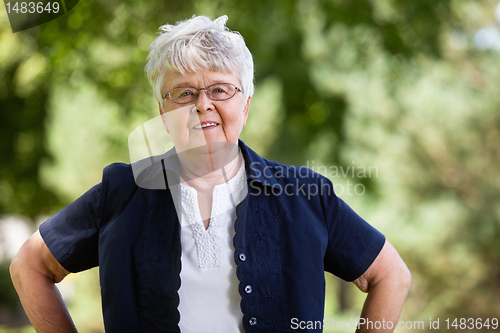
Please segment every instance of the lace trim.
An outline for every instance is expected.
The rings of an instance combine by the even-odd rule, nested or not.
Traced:
[[[194,188],[181,184],[181,193],[183,218],[187,218],[196,245],[198,261],[199,268],[212,268],[221,266],[221,253],[222,241],[219,234],[219,230],[224,224],[224,213],[229,212],[231,217],[231,223],[233,223],[236,205],[244,198],[246,187],[244,167],[244,162],[236,176],[225,183],[215,186],[213,192],[213,198],[211,216],[209,227],[205,230],[199,209],[196,190]]]
[[[221,267],[221,241],[217,230],[221,225],[214,226],[214,220],[212,220],[208,229],[205,230],[203,223],[190,224],[191,230],[196,244],[198,260],[198,264],[200,268]]]

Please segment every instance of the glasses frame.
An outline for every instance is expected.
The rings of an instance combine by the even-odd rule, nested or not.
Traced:
[[[177,87],[173,88],[166,93],[162,95],[162,99],[164,99],[167,97],[173,102],[180,105],[187,104],[194,102],[199,96],[199,91],[204,90],[208,98],[214,101],[223,101],[228,100],[235,96],[237,91],[243,92],[241,88],[231,83],[223,82],[221,83],[216,83],[204,88],[197,88],[186,86]],[[227,84],[232,85],[235,89],[235,91],[233,95],[227,98],[223,99],[218,99],[212,98],[208,92],[208,89],[212,87],[217,85],[221,85],[222,84]],[[190,88],[196,90],[198,92],[191,101],[183,103],[176,102],[171,98],[170,93],[173,90],[179,88]]]

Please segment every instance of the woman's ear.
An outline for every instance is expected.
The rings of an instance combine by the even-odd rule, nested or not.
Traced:
[[[164,126],[167,132],[168,133],[170,134],[166,117],[166,111],[165,113],[162,109],[162,106],[160,102],[158,102],[159,110],[162,120]]]

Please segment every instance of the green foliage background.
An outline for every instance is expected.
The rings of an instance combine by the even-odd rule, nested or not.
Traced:
[[[36,218],[54,213],[99,181],[103,166],[116,161],[129,162],[127,138],[133,129],[157,115],[157,107],[143,71],[149,46],[159,26],[185,19],[195,14],[216,17],[227,13],[229,28],[241,32],[255,59],[257,88],[242,139],[263,156],[289,164],[322,166],[336,184],[363,184],[364,195],[339,193],[359,214],[384,233],[396,247],[413,273],[413,283],[401,320],[428,322],[429,318],[491,318],[500,315],[500,207],[497,203],[500,186],[500,93],[499,51],[477,49],[471,40],[481,27],[498,24],[493,15],[497,1],[481,0],[282,0],[270,1],[200,0],[178,1],[82,1],[68,14],[39,27],[13,34],[3,4],[0,13],[0,215],[21,214]],[[96,272],[74,277],[77,295],[69,307],[82,332],[99,332],[101,328],[94,318],[100,315]],[[328,275],[326,317],[341,319],[358,317],[364,295]],[[349,174],[343,178],[329,172],[329,166],[375,167],[378,172],[370,177]],[[6,273],[0,275],[0,307],[13,307]]]

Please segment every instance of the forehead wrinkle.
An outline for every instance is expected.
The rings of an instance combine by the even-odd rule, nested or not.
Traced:
[[[172,80],[170,82],[173,86],[173,88],[182,87],[205,88],[211,85],[219,83],[231,83],[237,86],[241,85],[237,82],[229,82],[234,80],[227,78],[223,78],[217,77],[217,72],[215,78],[208,78],[202,73],[196,73],[193,79],[189,79],[184,76],[179,77]],[[198,87],[196,83],[200,83],[202,84]],[[236,79],[238,77],[234,76]]]

